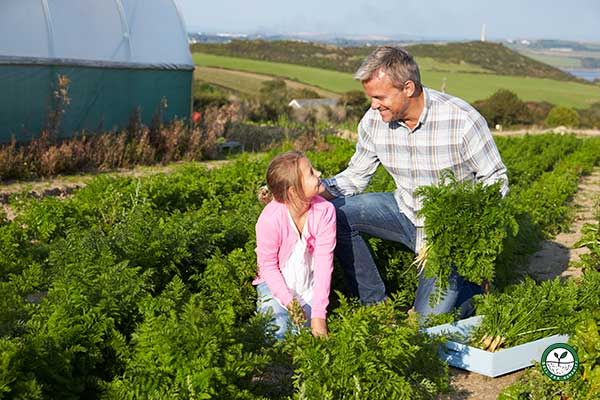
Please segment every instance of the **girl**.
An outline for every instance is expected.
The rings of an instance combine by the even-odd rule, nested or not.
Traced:
[[[258,275],[253,284],[257,286],[257,311],[263,313],[272,313],[277,330],[274,337],[281,339],[287,330],[291,318],[297,325],[294,309],[299,311],[315,336],[327,335],[326,310],[328,304],[331,278],[333,267],[333,252],[336,239],[336,222],[334,205],[317,195],[321,189],[320,172],[315,170],[308,159],[301,152],[290,151],[275,157],[268,166],[266,179],[273,201],[262,193],[261,200],[268,202],[256,224]]]

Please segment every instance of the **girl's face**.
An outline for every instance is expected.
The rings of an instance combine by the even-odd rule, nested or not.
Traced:
[[[299,166],[304,194],[307,199],[311,199],[319,193],[321,182],[319,178],[321,176],[321,172],[314,169],[311,163],[307,158],[304,157],[299,160]]]

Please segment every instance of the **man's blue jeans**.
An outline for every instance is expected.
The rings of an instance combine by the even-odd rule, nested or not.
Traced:
[[[346,198],[337,198],[330,201],[335,205],[337,217],[337,242],[335,254],[343,268],[350,291],[359,297],[362,303],[366,305],[380,302],[386,299],[385,287],[367,244],[360,234],[364,233],[384,239],[399,242],[415,251],[416,229],[414,225],[399,209],[392,193],[366,193]],[[455,307],[461,306],[475,294],[482,291],[478,286],[464,280],[454,270],[449,279],[447,288],[437,303],[430,306],[430,296],[437,291],[436,278],[425,278],[423,273],[420,274],[414,307],[416,312],[422,317],[451,311]]]

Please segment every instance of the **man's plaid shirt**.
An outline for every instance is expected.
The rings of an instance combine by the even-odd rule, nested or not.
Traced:
[[[426,185],[437,184],[444,169],[451,169],[459,181],[470,180],[491,184],[499,180],[503,181],[502,194],[506,195],[508,188],[506,170],[485,120],[472,106],[462,100],[428,88],[424,88],[424,109],[413,131],[402,122],[394,121],[388,124],[382,120],[378,111],[371,109],[365,114],[359,124],[356,151],[352,157],[346,170],[331,178],[322,181],[330,193],[336,196],[350,196],[363,192],[381,163],[394,180],[397,188],[393,193],[401,212],[409,218],[417,228],[415,250],[420,250],[424,243],[423,218],[417,218],[417,214],[421,207],[421,201],[414,193],[416,188]]]

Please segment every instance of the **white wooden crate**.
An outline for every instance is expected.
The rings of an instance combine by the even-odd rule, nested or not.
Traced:
[[[556,343],[566,343],[570,337],[566,335],[555,335],[496,352],[489,352],[459,342],[451,341],[446,342],[445,348],[440,348],[440,357],[453,367],[467,370],[491,377],[495,377],[533,365],[532,361],[540,362],[544,350],[549,346]],[[483,316],[476,316],[449,324],[445,324],[425,329],[424,331],[431,336],[446,334],[457,334],[467,337],[469,333],[480,321]]]

